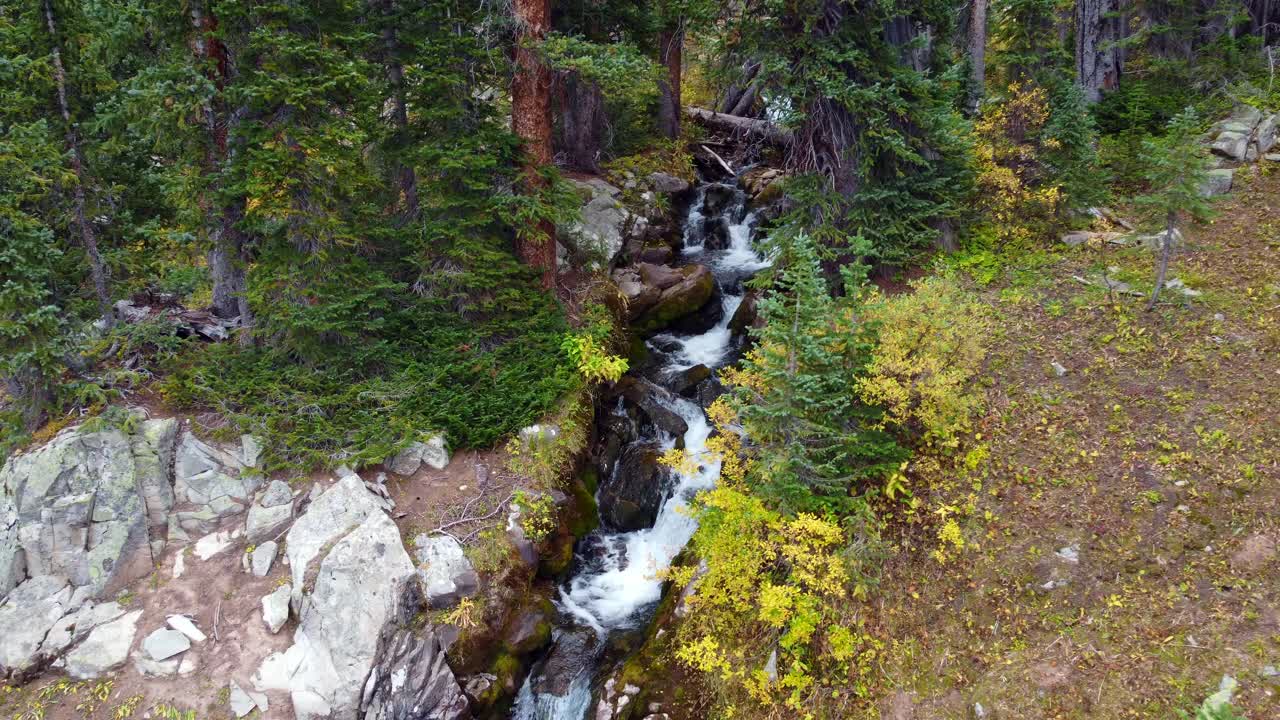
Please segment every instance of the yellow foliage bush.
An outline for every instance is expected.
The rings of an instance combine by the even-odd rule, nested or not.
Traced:
[[[720,431],[707,444],[722,463],[720,484],[699,496],[700,526],[691,546],[705,562],[705,572],[694,581],[694,567],[674,568],[669,575],[677,584],[696,582],[696,592],[687,599],[687,614],[678,629],[677,659],[718,685],[722,699],[739,704],[760,706],[762,715],[797,717],[833,703],[840,708],[868,690],[863,680],[882,645],[862,630],[854,600],[867,594],[858,563],[849,551],[850,530],[833,519],[804,513],[789,517],[772,509],[746,486],[745,474],[757,471],[739,435],[732,430],[735,420],[732,407],[721,399],[708,412]],[[677,467],[689,459],[675,452],[663,460]]]
[[[1064,208],[1064,195],[1061,186],[1047,181],[1041,157],[1047,151],[1057,149],[1057,141],[1042,137],[1041,133],[1050,116],[1047,94],[1043,88],[1015,83],[1009,87],[1007,101],[989,104],[975,124],[975,158],[977,165],[978,206],[998,242],[1005,245],[1024,246],[1049,234]]]
[[[958,435],[970,429],[973,417],[981,407],[982,396],[971,384],[984,361],[991,322],[985,308],[952,281],[935,277],[915,283],[913,292],[869,302],[863,319],[876,324],[878,341],[865,375],[856,382],[863,401],[886,408],[885,425],[937,447],[955,447]]]

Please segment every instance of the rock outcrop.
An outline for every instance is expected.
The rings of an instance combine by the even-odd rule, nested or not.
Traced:
[[[169,519],[169,539],[183,542],[195,536],[207,534],[216,530],[223,518],[246,511],[264,478],[246,459],[257,461],[257,448],[251,439],[248,448],[243,440],[240,453],[204,443],[189,432],[183,432],[175,454],[173,490],[175,511]]]
[[[150,546],[151,531],[162,522],[172,504],[167,472],[177,426],[173,419],[141,421],[133,432],[114,428],[91,431],[75,428],[64,431],[44,446],[9,459],[0,472],[0,599],[27,577],[54,575],[65,578],[74,586],[88,588],[90,598],[98,596],[110,583],[130,580],[150,572],[152,553],[163,546],[163,536]]]
[[[373,672],[379,657],[379,640],[394,632],[406,613],[404,596],[421,598],[421,590],[416,590],[415,567],[401,541],[398,529],[380,507],[380,499],[373,495],[358,476],[349,473],[317,498],[290,529],[285,544],[293,579],[291,604],[299,622],[292,647],[265,659],[253,681],[259,690],[289,691],[295,715],[300,720],[322,717],[349,720],[357,719],[378,682]],[[396,686],[393,678],[381,707],[394,708],[411,690],[405,685]],[[456,717],[419,706],[420,717]]]
[[[556,228],[561,241],[558,245],[558,264],[562,269],[576,265],[569,260],[572,254],[584,260],[589,269],[598,270],[610,267],[625,247],[628,236],[642,236],[648,223],[646,218],[631,213],[621,202],[622,190],[597,177],[585,180],[568,180],[585,200],[578,221]]]
[[[1275,146],[1277,138],[1277,115],[1265,114],[1257,109],[1247,105],[1238,107],[1229,118],[1216,125],[1209,146],[1213,153],[1232,161],[1252,161],[1264,156]]]

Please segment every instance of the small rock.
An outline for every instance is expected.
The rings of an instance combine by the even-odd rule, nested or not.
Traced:
[[[1263,156],[1266,161],[1273,162],[1280,162],[1280,153],[1268,153]]]
[[[181,633],[194,642],[202,642],[208,638],[195,624],[190,618],[184,615],[169,615],[166,620],[167,624],[173,629]]]
[[[185,560],[186,548],[182,547],[178,552],[175,559],[172,571],[172,578],[177,579],[181,577],[185,570]]]
[[[271,508],[291,503],[293,498],[292,488],[287,483],[280,480],[274,480],[268,486],[259,499],[258,504],[265,508]]]
[[[201,560],[205,561],[230,547],[233,538],[231,531],[220,531],[205,536],[196,542],[193,553]]]
[[[1068,372],[1067,368],[1056,361],[1052,361],[1051,366],[1053,370],[1058,377],[1064,377]]]
[[[1208,170],[1204,183],[1200,186],[1200,194],[1205,197],[1213,197],[1225,194],[1231,191],[1233,184],[1234,170],[1227,168]]]
[[[385,462],[386,466],[389,471],[397,475],[406,476],[416,473],[421,465],[425,464],[436,470],[443,470],[449,464],[449,455],[445,445],[445,439],[443,435],[438,434],[430,437],[424,442],[415,442]]]
[[[261,601],[263,617],[265,623],[272,634],[276,634],[288,620],[289,614],[289,601],[292,590],[291,585],[285,584],[276,589],[273,593],[263,597]]]
[[[974,713],[975,717],[981,719],[987,716],[986,710],[980,702],[976,702],[974,705]]]
[[[166,660],[189,649],[191,644],[190,639],[183,633],[173,629],[162,628],[155,631],[145,638],[143,642],[143,648],[151,660],[158,661]]]
[[[1280,677],[1280,672],[1275,665],[1267,665],[1262,668],[1261,674],[1265,677]]]
[[[278,536],[292,519],[292,503],[285,503],[280,505],[265,507],[255,504],[250,507],[246,516],[245,529],[247,540],[251,543],[261,542]]]
[[[427,600],[433,609],[449,608],[463,598],[474,594],[479,588],[479,579],[457,540],[448,536],[434,537],[421,533],[415,540],[415,556],[419,566],[418,573],[423,582]]]
[[[252,574],[258,577],[265,577],[270,571],[278,552],[278,543],[273,541],[269,541],[255,548],[250,557],[250,564]]]
[[[241,436],[241,460],[246,467],[257,467],[261,455],[262,447],[260,441],[251,435],[246,434]]]
[[[183,655],[177,671],[179,676],[186,676],[196,671],[199,667],[199,660],[197,655],[193,650],[183,654]]]
[[[1055,554],[1056,556],[1069,563],[1075,564],[1079,562],[1079,545],[1069,545],[1058,550]]]
[[[243,718],[255,709],[265,712],[268,708],[267,696],[263,693],[249,693],[232,680],[229,687],[230,691],[229,701],[231,710],[237,718]]]

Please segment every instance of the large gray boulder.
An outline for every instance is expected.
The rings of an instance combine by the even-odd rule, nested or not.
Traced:
[[[1232,160],[1239,161],[1245,158],[1249,145],[1250,137],[1249,133],[1226,131],[1218,135],[1210,146],[1214,153]]]
[[[1220,168],[1208,171],[1204,184],[1200,188],[1201,195],[1208,197],[1214,197],[1228,193],[1232,189],[1234,174],[1234,170],[1227,168]]]
[[[383,514],[377,497],[369,491],[358,475],[344,475],[338,482],[318,496],[295,522],[286,536],[286,555],[291,570],[293,591],[291,603],[295,612],[300,611],[304,593],[314,586],[316,575],[313,563],[318,563],[324,550],[360,526],[370,515]]]
[[[401,615],[401,598],[416,570],[391,519],[379,509],[378,500],[355,474],[347,475],[316,499],[290,530],[285,543],[293,577],[292,600],[299,622],[291,648],[266,658],[253,679],[258,690],[288,690],[297,719],[328,717],[338,720],[354,720],[360,713],[364,686],[376,661],[380,640]]]
[[[589,269],[607,268],[615,261],[625,245],[628,236],[641,234],[647,226],[647,220],[628,211],[621,201],[621,190],[598,178],[592,178],[584,181],[568,179],[585,201],[578,221],[557,228],[557,234],[564,238],[564,244],[557,245],[561,267],[569,267],[569,249],[564,245],[571,245],[589,261]]]
[[[0,677],[16,677],[33,668],[41,659],[41,647],[49,633],[68,611],[73,591],[65,578],[53,576],[40,576],[26,581],[12,591],[0,608]]]
[[[126,663],[137,629],[137,624],[142,615],[143,610],[136,610],[95,628],[89,634],[87,638],[66,655],[65,668],[68,674],[77,679],[93,679]]]
[[[449,667],[444,650],[434,628],[428,627],[419,634],[403,628],[391,634],[380,651],[378,662],[371,672],[364,690],[364,720],[461,720],[471,717],[468,701]]]
[[[177,424],[171,419],[141,421],[131,434],[113,427],[86,433],[80,426],[62,432],[46,445],[9,459],[0,471],[0,599],[27,576],[54,575],[66,578],[74,587],[88,587],[93,598],[111,583],[130,580],[150,572],[153,553],[163,547],[162,522],[172,503],[168,490],[168,471]]]

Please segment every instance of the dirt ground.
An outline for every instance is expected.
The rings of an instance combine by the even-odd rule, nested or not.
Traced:
[[[887,645],[882,656],[881,694],[869,715],[891,718],[1167,718],[1190,717],[1227,674],[1240,683],[1233,704],[1237,714],[1255,720],[1280,716],[1280,446],[1280,168],[1242,169],[1215,222],[1189,231],[1186,250],[1174,258],[1170,274],[1201,294],[1191,297],[1173,290],[1154,312],[1143,312],[1144,298],[1080,283],[1102,272],[1128,283],[1135,294],[1149,290],[1155,276],[1150,251],[1108,245],[1072,248],[1036,257],[979,290],[999,318],[986,378],[988,410],[967,455],[954,464],[916,463],[912,486],[929,513],[904,511],[894,561],[884,572],[872,627]],[[966,546],[943,564],[929,554],[939,546],[937,513],[959,518]]]

